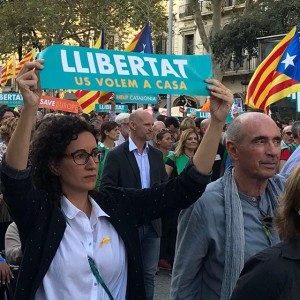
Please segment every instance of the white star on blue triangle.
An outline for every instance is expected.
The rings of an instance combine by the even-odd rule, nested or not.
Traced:
[[[295,66],[294,63],[294,59],[295,59],[297,55],[290,56],[289,53],[287,53],[286,58],[282,61],[281,62],[281,63],[285,64],[285,68],[286,70],[288,66],[289,67],[290,65],[294,67]]]

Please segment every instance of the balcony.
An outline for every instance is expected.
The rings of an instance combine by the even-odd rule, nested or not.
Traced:
[[[225,0],[222,6],[224,7],[222,8],[229,7],[243,5],[245,4],[245,0]]]
[[[239,62],[238,62],[233,59],[230,61],[225,72],[225,76],[239,75],[246,74],[250,74],[254,72],[257,66],[257,58],[251,58],[250,60],[247,58],[245,58],[245,59]]]
[[[195,14],[193,14],[192,5],[190,4],[184,4],[186,5],[181,5],[179,8],[179,18],[191,17]]]

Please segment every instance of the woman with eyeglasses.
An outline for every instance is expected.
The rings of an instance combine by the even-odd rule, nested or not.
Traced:
[[[102,124],[99,132],[100,138],[100,143],[98,143],[98,148],[100,152],[101,158],[99,165],[98,177],[97,178],[96,189],[98,190],[99,189],[103,171],[104,164],[107,156],[108,152],[116,146],[116,142],[119,138],[120,133],[119,126],[115,121],[107,121]]]
[[[145,222],[159,217],[169,211],[186,207],[198,199],[208,183],[219,140],[225,120],[233,101],[233,94],[215,79],[206,80],[211,94],[211,106],[212,123],[200,147],[189,164],[179,177],[172,181],[143,190],[108,187],[99,192],[94,191],[100,158],[94,133],[88,123],[72,116],[55,117],[38,131],[30,142],[32,122],[39,103],[41,92],[39,88],[38,71],[43,68],[43,60],[26,63],[16,79],[24,101],[24,107],[17,127],[10,141],[2,166],[2,177],[4,188],[4,198],[19,229],[22,244],[23,256],[16,288],[15,299],[21,300],[102,299],[130,300],[137,299],[145,299],[142,259],[137,228]],[[206,160],[201,159],[205,154]]]
[[[249,259],[246,263],[232,295],[231,300],[253,300],[251,299],[260,300],[298,300],[300,297],[300,284],[299,280],[300,276],[300,200],[299,196],[300,192],[300,166],[298,165],[287,179],[285,190],[281,198],[281,205],[278,209],[275,219],[275,228],[279,234],[282,242],[272,247],[268,248]]]
[[[4,120],[15,117],[19,117],[19,113],[15,112],[12,108],[5,106],[1,106],[0,109],[0,125]]]

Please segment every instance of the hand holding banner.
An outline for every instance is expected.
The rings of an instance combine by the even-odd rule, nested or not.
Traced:
[[[209,96],[204,79],[212,77],[212,69],[210,56],[206,55],[161,55],[142,53],[137,53],[79,47],[58,45],[54,45],[47,48],[40,53],[38,57],[44,59],[44,69],[40,71],[41,89],[74,89],[110,91],[121,93],[150,94],[179,94],[198,95]]]

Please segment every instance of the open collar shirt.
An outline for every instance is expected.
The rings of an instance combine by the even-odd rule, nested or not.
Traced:
[[[124,300],[126,297],[127,275],[127,261],[125,248],[122,240],[114,228],[107,219],[109,217],[97,204],[91,197],[90,200],[92,207],[92,211],[90,219],[80,210],[71,203],[66,197],[62,197],[61,202],[61,208],[68,224],[61,242],[48,271],[45,276],[37,292],[35,299],[40,300],[82,299],[101,299],[105,300],[109,298],[102,286],[97,281],[90,268],[88,261],[88,255],[94,260],[100,274],[115,300]]]
[[[149,147],[148,142],[146,142],[142,153],[139,153],[137,147],[131,138],[130,136],[129,138],[129,151],[134,153],[135,158],[139,169],[141,182],[141,187],[144,188],[149,188],[150,186],[150,167],[148,155]]]

